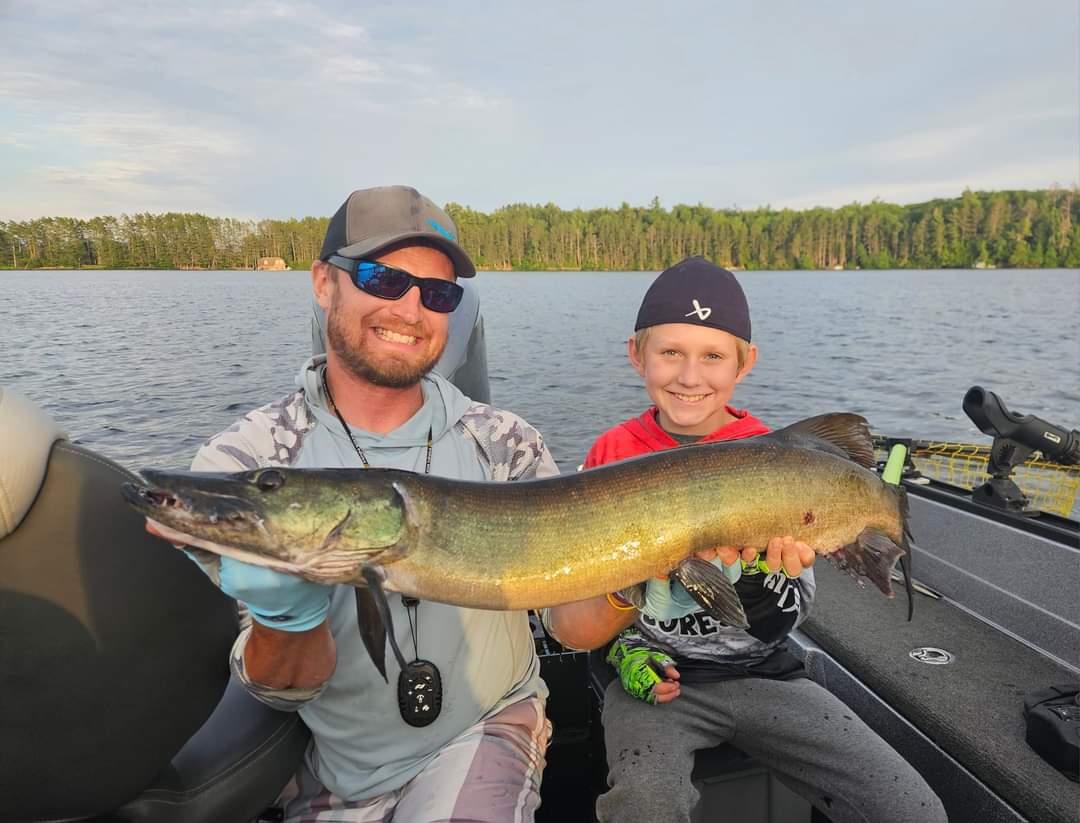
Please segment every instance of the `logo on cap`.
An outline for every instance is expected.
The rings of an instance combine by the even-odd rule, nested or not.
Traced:
[[[435,231],[449,240],[454,241],[455,239],[454,235],[448,230],[441,225],[434,219],[429,219],[427,222]]]
[[[699,320],[704,321],[708,319],[712,312],[711,307],[702,307],[696,298],[692,300],[693,308],[692,310],[684,315],[686,317],[693,315],[697,316]]]

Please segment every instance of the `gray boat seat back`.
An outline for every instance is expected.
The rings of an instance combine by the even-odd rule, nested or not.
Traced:
[[[237,631],[236,604],[219,592],[185,555],[145,532],[144,519],[121,500],[120,485],[136,477],[106,458],[66,441],[49,417],[23,396],[0,386],[0,638],[0,819],[25,821],[78,819],[110,811],[139,795],[213,712],[228,681],[227,654]]]
[[[486,403],[490,402],[490,390],[483,319],[480,310],[479,292],[471,281],[457,280],[465,291],[461,303],[450,315],[447,347],[434,370],[458,387],[463,393],[474,400]],[[325,313],[313,298],[311,326],[313,355],[325,353]]]

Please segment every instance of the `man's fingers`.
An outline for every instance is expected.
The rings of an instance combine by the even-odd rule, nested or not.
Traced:
[[[803,568],[808,568],[813,565],[813,564],[816,559],[816,552],[810,546],[805,543],[799,542],[796,545]]]
[[[700,559],[710,562],[716,558],[719,555],[725,564],[729,561],[723,559],[721,552],[728,550],[728,547],[719,547],[700,550],[695,552],[695,556]]]

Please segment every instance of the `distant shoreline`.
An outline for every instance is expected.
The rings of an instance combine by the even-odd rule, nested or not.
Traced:
[[[647,206],[566,210],[553,205],[510,205],[485,213],[452,203],[445,206],[457,229],[457,240],[481,270],[502,271],[659,271],[692,254],[745,270],[854,270],[1006,268],[1080,268],[1080,190],[1053,189],[964,192],[960,196],[901,206],[878,201],[835,208],[742,210],[680,205],[665,210],[655,198]],[[241,220],[171,212],[82,218],[50,217],[0,223],[0,264],[15,269],[68,269],[261,270],[306,269],[319,257],[329,218]]]

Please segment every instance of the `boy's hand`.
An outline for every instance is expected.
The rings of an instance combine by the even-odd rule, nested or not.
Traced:
[[[649,703],[665,703],[674,700],[680,693],[678,680],[680,676],[671,657],[651,648],[635,630],[627,630],[614,641],[607,655],[607,662],[616,668],[623,688],[629,695]]]
[[[752,564],[757,559],[758,553],[755,549],[748,547],[739,548],[731,546],[723,546],[710,549],[700,550],[694,554],[701,559],[712,561],[717,558],[726,566],[733,566],[741,561],[748,564]]]
[[[816,552],[807,544],[796,540],[790,536],[774,537],[768,542],[764,559],[750,549],[754,556],[747,560],[747,549],[744,549],[741,556],[743,573],[750,575],[761,572],[772,573],[780,570],[789,578],[798,578],[804,570],[812,566],[816,558]]]
[[[678,581],[663,576],[650,579],[646,584],[644,602],[640,607],[642,613],[658,621],[668,621],[681,618],[699,611],[701,607]],[[712,563],[723,571],[728,580],[733,584],[740,578],[742,571],[736,556],[732,563],[726,564],[721,560],[717,548],[696,552],[697,557]]]

